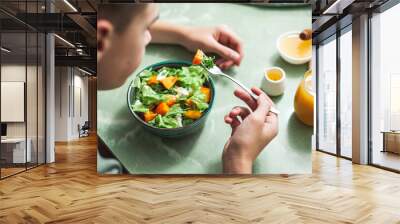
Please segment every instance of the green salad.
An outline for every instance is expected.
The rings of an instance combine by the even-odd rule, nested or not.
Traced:
[[[157,128],[175,128],[182,127],[191,123],[200,118],[205,110],[208,108],[212,93],[208,85],[208,73],[204,66],[195,64],[187,67],[171,68],[173,67],[163,67],[157,70],[144,70],[137,76],[132,84],[134,89],[135,97],[131,106],[132,110],[140,115],[145,122]],[[209,57],[203,56],[210,64]]]

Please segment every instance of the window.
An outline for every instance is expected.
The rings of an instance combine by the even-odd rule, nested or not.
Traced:
[[[352,158],[352,38],[351,25],[342,31],[340,38],[340,145],[340,154],[345,157]]]
[[[4,178],[11,175],[18,173],[45,163],[45,56],[45,35],[34,28],[29,26],[7,14],[0,12],[0,17],[8,22],[0,23],[0,45],[1,49],[0,66],[1,112],[1,127],[2,137],[0,147],[0,178]],[[21,12],[34,13],[40,12],[43,1],[25,2],[20,1],[17,5]],[[0,7],[15,4],[15,2],[0,2]]]
[[[324,43],[320,44],[318,48],[318,111],[318,149],[324,151],[331,153],[336,153],[336,36],[331,37]]]
[[[398,58],[398,54],[400,51],[400,33],[393,27],[398,27],[398,21],[400,21],[400,4],[399,4],[379,14],[375,14],[371,19],[372,42],[371,57],[372,62],[371,81],[371,100],[370,98],[371,109],[370,113],[371,119],[371,136],[372,146],[370,156],[372,164],[396,170],[400,170],[400,105],[399,101],[400,91],[400,64]]]

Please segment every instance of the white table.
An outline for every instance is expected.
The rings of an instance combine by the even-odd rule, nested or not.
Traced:
[[[12,151],[12,163],[20,163],[31,162],[31,145],[32,143],[30,138],[27,138],[25,143],[25,139],[26,138],[4,138],[6,139],[1,139],[2,150],[2,154],[4,152]],[[27,145],[26,150],[25,152],[25,145]],[[4,158],[3,154],[2,157]],[[27,141],[28,144],[26,144]]]

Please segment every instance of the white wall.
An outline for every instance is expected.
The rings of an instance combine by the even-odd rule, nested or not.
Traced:
[[[88,78],[81,72],[75,68],[69,67],[56,67],[56,75],[55,108],[55,141],[67,141],[79,138],[78,128],[78,124],[83,125],[88,119]],[[79,105],[81,105],[81,112],[80,114]]]
[[[88,121],[88,77],[86,76],[82,76],[81,77],[82,73],[78,73],[80,74],[74,76],[75,96],[74,95],[75,103],[75,115],[73,120],[72,118],[72,133],[71,131],[72,136],[78,137],[78,130],[77,128],[78,124],[83,125],[85,121]],[[80,90],[80,100],[77,96],[79,95],[78,91]],[[79,100],[81,101],[79,106]],[[81,109],[81,112],[78,110]],[[81,106],[81,108],[78,107]],[[75,72],[77,71],[76,69]]]
[[[69,102],[68,104],[69,97],[68,92],[69,94],[69,83],[70,85],[69,69],[66,67],[56,67],[55,70],[55,141],[67,141],[69,137],[68,138],[69,127],[68,123],[69,111]]]

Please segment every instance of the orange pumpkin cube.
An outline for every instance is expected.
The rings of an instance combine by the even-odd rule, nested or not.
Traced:
[[[201,64],[204,54],[199,48],[196,52],[196,53],[192,61],[192,64],[197,65]]]
[[[200,90],[206,97],[206,101],[207,103],[210,102],[211,97],[211,93],[210,88],[209,88],[202,86],[200,89]]]
[[[173,87],[177,80],[177,77],[175,76],[170,76],[168,77],[167,77],[161,80],[161,82],[166,89],[171,89],[169,88]]]
[[[151,76],[149,80],[147,82],[148,85],[152,85],[157,84],[160,82],[157,80],[157,76],[156,75],[152,75],[154,76]]]
[[[168,107],[167,103],[163,102],[159,104],[158,105],[155,110],[156,113],[162,115],[166,115],[164,114],[168,113],[169,109],[169,105]]]
[[[184,117],[195,120],[200,118],[202,116],[202,112],[201,112],[197,110],[189,110],[185,112],[184,113]]]
[[[148,122],[154,119],[157,115],[157,114],[149,110],[150,111],[145,112],[144,114],[144,118],[145,122]]]

